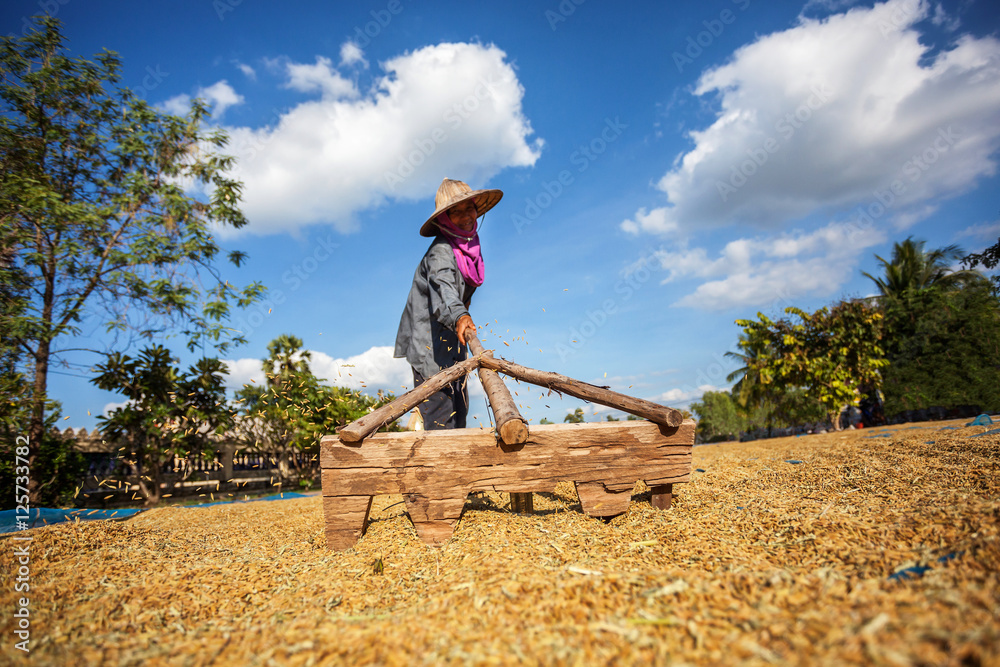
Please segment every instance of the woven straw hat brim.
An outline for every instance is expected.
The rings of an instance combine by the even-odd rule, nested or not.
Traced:
[[[480,217],[495,206],[503,196],[503,191],[496,189],[471,191],[441,207],[433,213],[421,227],[420,235],[426,237],[433,237],[437,235],[437,216],[459,204],[470,199],[475,199],[477,213]]]

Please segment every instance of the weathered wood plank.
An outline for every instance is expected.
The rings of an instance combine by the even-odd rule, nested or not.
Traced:
[[[635,481],[642,480],[652,487],[689,481],[695,422],[688,420],[673,429],[644,421],[608,422],[536,426],[531,429],[528,441],[522,445],[498,445],[494,433],[485,429],[470,429],[374,434],[361,443],[345,443],[336,436],[326,436],[321,443],[322,488],[326,498],[366,498],[372,495],[402,493],[418,534],[428,544],[439,545],[449,537],[471,491],[492,491],[514,493],[551,492],[560,481],[575,481],[584,511],[594,516],[610,517],[626,511]],[[362,534],[350,526],[356,525],[358,510],[353,510],[352,517],[336,526],[331,547],[342,549],[347,535]],[[331,505],[327,510],[328,527],[335,508]]]
[[[468,491],[460,487],[451,489],[451,494],[447,497],[429,497],[421,493],[404,493],[404,501],[419,538],[426,543],[432,546],[440,546],[450,538],[464,506]]]
[[[323,501],[326,524],[326,535],[328,547],[339,550],[347,549],[355,544],[365,531],[373,498],[370,494],[365,496],[332,496],[324,497]]]
[[[366,493],[403,493],[410,489],[424,490],[429,484],[441,489],[465,485],[470,491],[491,490],[511,492],[552,491],[558,481],[602,481],[612,490],[631,489],[637,479],[642,479],[650,485],[689,481],[693,424],[672,430],[646,422],[606,422],[587,424],[538,426],[532,429],[529,442],[517,447],[497,447],[493,433],[486,430],[473,429],[374,434],[362,446],[339,442],[335,436],[324,438],[321,445],[320,465],[323,470],[323,489],[346,495]]]
[[[613,517],[627,512],[631,497],[631,488],[617,491],[609,491],[602,482],[577,482],[575,486],[584,512],[590,516],[603,517]]]

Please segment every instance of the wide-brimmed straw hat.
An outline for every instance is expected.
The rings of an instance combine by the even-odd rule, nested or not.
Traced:
[[[474,198],[478,216],[482,216],[499,202],[503,195],[502,191],[497,189],[479,190],[472,190],[465,182],[444,178],[437,191],[435,199],[436,210],[421,227],[420,236],[431,237],[437,235],[437,216],[458,204]]]

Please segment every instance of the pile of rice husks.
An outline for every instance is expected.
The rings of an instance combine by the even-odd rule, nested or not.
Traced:
[[[1000,480],[1000,434],[972,437],[986,428],[938,423],[696,447],[691,484],[676,485],[673,510],[651,509],[648,489],[638,483],[629,512],[607,523],[582,515],[571,483],[535,497],[534,515],[513,515],[506,494],[472,495],[453,538],[440,550],[419,542],[398,496],[376,497],[367,534],[354,548],[340,553],[326,549],[321,497],[209,507],[154,509],[128,521],[63,524],[18,534],[31,536],[31,664],[235,664],[248,665],[373,664],[777,664],[1000,665]],[[25,661],[15,644],[14,542],[8,536],[0,553],[2,662]]]

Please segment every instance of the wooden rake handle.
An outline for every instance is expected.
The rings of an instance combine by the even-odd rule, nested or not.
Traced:
[[[622,410],[647,419],[655,423],[675,428],[681,424],[683,417],[680,411],[648,401],[618,393],[606,388],[578,381],[559,374],[530,368],[502,359],[496,359],[491,356],[483,356],[481,360],[481,367],[491,369],[530,383],[573,396],[591,402]]]
[[[480,380],[487,395],[490,406],[493,412],[496,432],[505,444],[521,444],[527,441],[529,433],[527,422],[518,411],[510,392],[496,372],[480,365],[478,371]],[[487,354],[478,336],[470,336],[467,341],[471,352],[479,359]]]
[[[418,405],[434,393],[478,367],[479,357],[471,357],[439,372],[402,396],[348,425],[338,432],[340,440],[347,443],[357,443],[381,427],[393,421]]]

